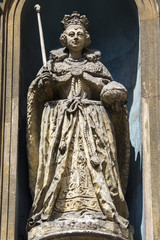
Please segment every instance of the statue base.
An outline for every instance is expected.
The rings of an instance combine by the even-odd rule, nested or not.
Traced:
[[[105,220],[95,219],[84,219],[67,219],[69,220],[63,219],[60,222],[57,218],[57,220],[47,222],[43,222],[39,225],[32,228],[28,233],[28,240],[98,240],[133,240],[133,229],[131,225],[127,228],[123,228],[118,224],[117,223]]]

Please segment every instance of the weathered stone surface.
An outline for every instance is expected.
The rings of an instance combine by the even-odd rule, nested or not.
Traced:
[[[160,109],[159,105],[160,101],[160,90],[159,85],[160,79],[159,75],[160,63],[160,58],[159,51],[160,53],[159,30],[159,18],[148,20],[141,22],[141,41],[143,42],[142,49],[142,120],[143,142],[143,157],[144,159],[143,164],[144,195],[145,217],[145,225],[146,223],[145,232],[146,240],[154,239],[158,240],[160,235],[160,213],[159,209],[160,203],[160,191],[158,191],[160,184],[160,166],[159,162],[160,150],[160,130],[159,125],[160,113]]]
[[[45,239],[64,240],[96,240],[96,239],[101,240],[133,240],[133,230],[131,226],[127,229],[123,229],[119,227],[119,225],[113,222],[96,220],[96,219],[90,221],[88,218],[88,222],[85,222],[79,219],[72,219],[65,221],[66,220],[60,221],[58,220],[54,222],[44,223],[40,226],[35,227],[30,231],[28,235],[30,240],[41,240]]]
[[[11,115],[8,122],[12,125],[14,121],[14,136],[18,136],[18,127],[19,89],[20,76],[19,72],[20,58],[20,32],[21,14],[25,0],[18,1],[18,0],[11,1],[9,0],[5,0],[2,5],[3,11],[3,16],[1,17],[0,52],[0,76],[1,74],[0,95],[1,107],[0,111],[1,120],[0,124],[1,144],[1,162],[0,185],[0,200],[1,210],[3,209],[3,213],[1,212],[1,216],[0,239],[7,240],[18,239],[16,235],[17,228],[15,220],[16,218],[16,212],[15,207],[17,200],[16,195],[17,177],[17,173],[15,173],[17,161],[17,156],[16,152],[18,148],[18,144],[14,137],[12,137],[11,144],[11,149],[14,144],[14,154],[12,154],[12,158],[8,161],[6,157],[6,152],[10,151],[9,137],[11,136],[11,131],[5,131],[8,127],[4,120],[7,113],[10,114],[9,110],[9,106],[6,102],[12,88],[4,88],[13,79],[14,96],[17,97],[15,104],[18,108],[16,109],[13,103],[13,108],[15,115]],[[145,238],[149,240],[154,239],[158,240],[160,233],[159,215],[160,197],[157,191],[159,188],[159,155],[159,131],[159,91],[158,94],[149,99],[142,99],[147,107],[147,112],[142,112],[142,118],[144,114],[148,117],[147,125],[145,120],[142,124],[144,132],[147,127],[146,135],[144,136],[142,145],[148,148],[143,152],[143,156],[144,188],[145,192],[144,196],[145,204],[145,215],[146,229]],[[150,91],[146,82],[143,90],[144,82],[150,78],[150,72],[153,78],[149,80],[155,85],[155,79],[159,79],[153,70],[154,69],[159,67],[159,18],[157,17],[159,14],[158,6],[160,1],[136,0],[141,21],[140,23],[141,35],[141,46],[143,46],[141,50],[142,68],[142,95]],[[14,51],[10,51],[14,56],[14,60],[8,56],[8,50],[13,46]],[[155,22],[156,20],[156,35],[153,35],[152,29],[155,29]],[[10,163],[15,169],[10,171],[11,175],[9,173]],[[149,51],[148,46],[152,46],[155,52]],[[8,34],[8,32],[13,30],[13,34]],[[4,148],[7,150],[4,155]],[[6,61],[7,57],[10,61]],[[149,157],[149,161],[145,160]],[[11,189],[7,189],[9,185]],[[9,69],[12,65],[12,70]],[[148,142],[151,148],[148,147]],[[150,153],[147,152],[151,149]],[[9,165],[6,164],[7,160]],[[152,21],[153,17],[155,21]],[[150,68],[151,64],[153,67]],[[16,116],[15,118],[11,116]]]
[[[100,61],[101,53],[96,50],[90,50],[86,48],[90,42],[90,37],[86,29],[88,25],[88,21],[86,17],[74,12],[71,16],[65,15],[63,22],[64,30],[60,38],[61,44],[65,47],[51,52],[50,59],[39,72],[36,78],[31,84],[28,93],[28,132],[27,136],[28,146],[28,155],[30,170],[30,185],[33,196],[33,203],[30,216],[27,227],[29,239],[51,239],[55,237],[65,239],[65,233],[73,233],[79,236],[82,230],[83,238],[86,232],[89,235],[100,234],[102,239],[107,238],[113,239],[114,234],[116,239],[132,239],[132,234],[129,229],[128,214],[128,209],[124,197],[128,180],[129,150],[128,116],[125,105],[127,101],[127,92],[123,85],[113,81],[112,77],[109,72]],[[85,239],[89,239],[86,235]]]

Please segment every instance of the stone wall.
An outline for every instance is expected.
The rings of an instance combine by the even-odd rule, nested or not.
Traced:
[[[136,214],[140,214],[138,221],[142,221],[142,215],[144,215],[144,232],[139,229],[138,231],[140,235],[137,235],[136,240],[142,239],[151,240],[158,240],[160,233],[160,212],[159,208],[160,204],[160,194],[158,190],[160,185],[160,167],[159,160],[160,150],[159,105],[159,38],[159,1],[153,0],[136,0],[138,10],[140,19],[140,38],[141,52],[139,52],[139,60],[134,49],[132,57],[136,57],[136,64],[131,65],[136,69],[132,73],[136,75],[134,84],[131,93],[131,98],[129,102],[129,108],[134,116],[138,111],[141,115],[137,117],[139,126],[142,128],[142,141],[140,146],[139,140],[134,141],[136,136],[130,139],[134,148],[138,146],[136,152],[133,151],[131,169],[130,182],[132,187],[135,178],[137,182],[132,192],[128,193],[128,201],[133,221],[137,218]],[[0,238],[4,240],[20,239],[18,235],[18,221],[24,220],[22,213],[24,208],[22,203],[24,191],[28,197],[27,180],[27,174],[25,174],[25,179],[23,179],[23,171],[27,166],[25,155],[21,141],[18,141],[18,135],[22,137],[19,140],[24,139],[23,134],[19,135],[22,124],[24,129],[23,117],[25,113],[19,92],[19,86],[25,89],[29,82],[22,84],[23,71],[21,67],[22,59],[21,51],[22,41],[20,28],[26,26],[21,23],[21,13],[26,0],[4,0],[2,6],[0,42],[0,74],[1,78],[0,89],[0,130],[1,146],[0,150],[1,154],[0,169],[0,210],[1,214],[0,219]],[[119,60],[115,57],[111,59],[113,55],[107,54],[108,49],[103,56],[103,61],[109,68],[116,80],[121,82],[123,72],[119,75],[120,69],[113,68],[113,65],[117,66],[118,60],[123,65],[126,61],[125,57],[119,56]],[[34,61],[35,65],[30,69],[29,78],[27,81],[31,81],[40,66],[40,62]],[[93,42],[93,46],[103,51],[105,48],[101,41]],[[51,48],[55,46],[51,37],[47,38],[47,52]],[[139,194],[142,194],[141,183],[141,166],[143,165],[143,194],[144,202]],[[138,91],[141,91],[140,103],[135,111],[137,105],[136,100],[139,95]],[[86,14],[91,22],[91,18],[82,6],[79,11]],[[141,155],[143,160],[141,165],[135,158],[139,159]],[[141,208],[141,213],[136,210],[136,206]],[[54,35],[58,36],[59,31],[57,28]],[[57,21],[56,15],[53,15],[54,22]],[[21,170],[21,174],[17,175],[17,169]],[[25,209],[25,216],[27,216],[29,210]],[[94,33],[94,27],[91,31],[91,38]],[[18,151],[21,144],[21,153]],[[127,0],[122,3],[129,4]],[[17,168],[18,160],[20,168]],[[138,201],[134,202],[134,196]],[[67,11],[63,12],[61,7],[62,15]],[[136,104],[132,107],[134,100]],[[143,204],[144,206],[144,212],[142,212]],[[141,85],[137,82],[141,80]],[[48,31],[46,28],[45,36]],[[22,232],[21,239],[24,237]],[[40,59],[40,53],[37,59]],[[18,184],[18,175],[20,181]],[[95,15],[93,19],[97,19]],[[105,46],[109,46],[107,42]],[[142,153],[140,151],[142,145]],[[98,13],[97,16],[102,16]],[[89,6],[87,10],[89,13]],[[130,129],[133,131],[134,127]],[[139,200],[141,205],[139,206]]]

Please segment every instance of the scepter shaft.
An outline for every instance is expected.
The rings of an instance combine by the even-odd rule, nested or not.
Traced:
[[[43,64],[45,68],[47,64],[47,61],[45,47],[43,33],[42,25],[41,21],[40,10],[41,9],[40,5],[36,4],[34,7],[37,13],[38,26],[39,30],[40,41],[41,49]]]

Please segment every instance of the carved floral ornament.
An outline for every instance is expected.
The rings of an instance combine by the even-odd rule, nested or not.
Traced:
[[[61,24],[64,30],[69,26],[72,25],[79,25],[83,26],[87,31],[89,23],[89,22],[85,15],[80,16],[80,14],[79,13],[75,11],[76,12],[74,12],[70,15],[65,15],[63,21],[62,19]]]

